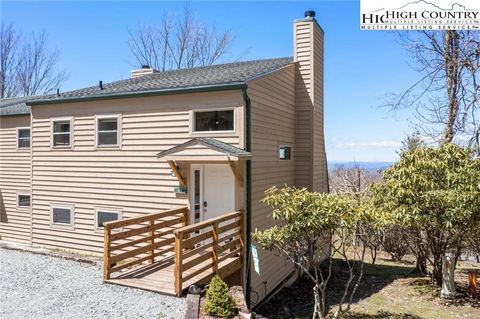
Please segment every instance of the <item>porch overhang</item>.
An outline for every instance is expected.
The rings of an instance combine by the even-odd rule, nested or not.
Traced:
[[[251,157],[251,153],[216,139],[210,138],[193,138],[193,139],[163,151],[157,154],[157,158],[167,161],[173,173],[177,178],[181,186],[187,187],[187,182],[185,177],[181,174],[178,163],[181,162],[193,162],[204,163],[219,162],[228,163],[232,171],[240,186],[244,187],[244,179],[239,169],[235,163]]]
[[[158,153],[157,158],[168,161],[183,162],[226,162],[237,161],[251,158],[251,153],[216,139],[210,138],[192,138],[192,139],[184,143]]]

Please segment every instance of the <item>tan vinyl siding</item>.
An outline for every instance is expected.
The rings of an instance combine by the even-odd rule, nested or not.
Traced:
[[[296,117],[296,146],[297,150],[296,165],[296,184],[300,187],[306,187],[315,191],[328,191],[326,154],[325,153],[323,116],[324,110],[323,73],[324,37],[323,32],[314,21],[303,21],[294,23],[294,59],[297,63],[295,91]]]
[[[23,115],[21,116],[10,116],[0,117],[0,240],[30,243],[31,227],[31,209],[27,208],[17,208],[17,192],[30,192],[31,186],[31,154],[30,150],[17,150],[17,127],[30,127],[30,115]]]
[[[95,229],[95,207],[121,209],[123,218],[156,212],[186,205],[188,201],[186,195],[174,195],[173,188],[179,185],[166,161],[157,159],[157,153],[187,141],[193,136],[190,129],[191,110],[230,107],[236,108],[236,114],[243,114],[243,99],[240,91],[217,92],[121,99],[64,104],[32,106],[33,158],[33,178],[32,182],[33,202],[33,243],[37,245],[75,249],[98,253],[102,252],[103,234]],[[121,144],[119,148],[96,148],[95,143],[95,115],[121,114]],[[73,149],[55,149],[50,147],[51,131],[50,118],[73,116]],[[50,227],[50,207],[51,203],[68,204],[74,205],[74,229]],[[221,137],[209,135],[236,146],[243,147],[243,116],[236,116],[236,132]],[[188,179],[187,172],[183,172]]]
[[[295,183],[300,187],[306,187],[310,188],[312,184],[312,174],[311,169],[313,161],[313,141],[312,137],[313,121],[312,113],[313,107],[312,80],[313,66],[312,56],[313,52],[312,39],[313,23],[309,22],[298,22],[294,24],[294,59],[297,63],[295,78],[295,108],[296,114],[295,118],[296,134],[296,160],[295,158],[296,172]]]
[[[248,94],[252,102],[252,217],[253,229],[261,230],[272,226],[271,209],[266,205],[260,202],[264,195],[264,191],[274,185],[281,186],[286,184],[293,185],[295,181],[295,168],[294,164],[297,154],[295,139],[295,109],[294,105],[295,89],[295,65],[290,65],[276,72],[249,82]],[[251,296],[258,294],[259,301],[280,284],[283,279],[293,270],[292,264],[284,258],[259,248],[260,276],[254,271],[253,264],[251,268],[252,280],[252,288],[256,293]],[[283,161],[278,159],[278,149],[280,145],[292,146],[292,161]]]
[[[324,133],[324,59],[324,34],[315,24],[313,28],[314,52],[313,56],[314,66],[314,91],[313,128],[313,143],[314,147],[313,158],[313,182],[312,190],[323,192],[328,192],[327,162],[325,150]]]

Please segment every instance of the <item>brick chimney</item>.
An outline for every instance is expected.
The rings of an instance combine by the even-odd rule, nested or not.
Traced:
[[[141,69],[133,70],[131,72],[131,78],[134,78],[149,74],[158,73],[159,71],[153,68],[152,68],[148,65],[142,65],[142,67]]]
[[[294,21],[294,60],[296,64],[296,87],[295,91],[296,115],[296,149],[295,153],[296,171],[296,187],[306,187],[312,191],[328,192],[328,177],[324,138],[324,98],[323,89],[324,67],[324,32],[316,20],[314,11],[305,11],[305,17]]]

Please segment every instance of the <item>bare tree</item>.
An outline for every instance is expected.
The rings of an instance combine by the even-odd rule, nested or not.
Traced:
[[[335,167],[329,175],[330,188],[331,192],[340,195],[348,195],[354,198],[359,202],[362,198],[367,195],[368,188],[371,184],[380,180],[380,175],[378,174],[372,173],[355,165],[354,167],[348,168],[341,166]]]
[[[67,74],[63,71],[57,72],[55,69],[58,62],[60,53],[57,49],[49,51],[47,44],[47,37],[45,32],[37,34],[33,34],[25,41],[19,54],[19,59],[16,72],[21,92],[26,96],[49,93],[58,88],[67,78]]]
[[[1,24],[0,37],[1,41],[0,48],[0,63],[1,67],[0,78],[0,90],[1,98],[11,97],[19,95],[28,96],[48,93],[53,91],[59,87],[67,78],[67,74],[63,71],[56,71],[57,66],[60,54],[58,50],[49,50],[47,42],[47,36],[45,31],[38,33],[33,33],[27,36],[17,33],[12,25],[7,25]]]
[[[0,27],[0,98],[10,97],[18,94],[18,82],[14,80],[16,71],[17,61],[16,56],[18,48],[18,43],[19,37],[12,25],[6,25],[2,23]]]
[[[398,36],[411,56],[414,63],[413,67],[420,75],[420,79],[401,94],[394,94],[386,104],[394,110],[404,107],[414,108],[416,114],[417,128],[441,144],[455,142],[469,146],[480,154],[480,107],[479,103],[480,89],[479,77],[480,45],[480,33],[476,31],[463,31],[450,30],[446,31],[425,31],[402,33]]]
[[[400,154],[406,152],[414,151],[414,150],[419,148],[424,147],[427,145],[424,139],[421,135],[420,132],[417,131],[412,134],[408,136],[402,141],[402,145],[400,150],[397,152]]]
[[[335,168],[329,175],[330,189],[332,193],[339,195],[347,196],[355,200],[358,205],[369,196],[369,186],[380,180],[380,174],[376,173],[372,173],[355,165],[354,167],[348,168],[341,166]],[[356,247],[359,242],[365,246],[364,249],[369,247],[373,265],[375,264],[378,250],[381,246],[382,242],[382,232],[376,228],[362,228],[361,225],[357,225],[353,239],[353,246]],[[361,254],[365,254],[364,250]]]
[[[189,68],[199,66],[206,66],[211,65],[219,61],[227,53],[231,46],[233,39],[232,31],[218,32],[214,26],[207,26],[195,17],[190,7],[186,6],[182,16],[178,16],[170,14],[164,14],[162,19],[158,26],[146,25],[141,25],[135,30],[129,30],[129,47],[138,65],[146,65],[163,71],[171,69]]]

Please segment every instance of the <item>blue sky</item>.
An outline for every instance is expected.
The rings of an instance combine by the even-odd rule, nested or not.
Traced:
[[[359,31],[359,1],[313,1],[219,2],[208,2],[192,1],[190,5],[200,19],[208,23],[214,23],[218,29],[231,29],[235,35],[235,41],[228,59],[253,59],[292,56],[292,20],[303,17],[304,10],[315,10],[320,24],[325,31],[325,129],[328,160],[333,161],[395,161],[401,140],[412,131],[407,120],[408,114],[399,114],[395,117],[379,107],[387,93],[400,92],[417,80],[417,75],[409,68],[407,55],[392,33],[385,31]],[[69,72],[70,78],[61,89],[63,91],[96,84],[100,80],[107,82],[128,77],[134,63],[127,44],[128,30],[142,23],[154,23],[160,19],[165,11],[173,12],[182,10],[185,2],[141,1],[51,2],[9,2],[1,1],[1,22],[13,23],[19,31],[26,33],[45,29],[49,35],[49,44],[60,49],[62,54],[59,66]]]

